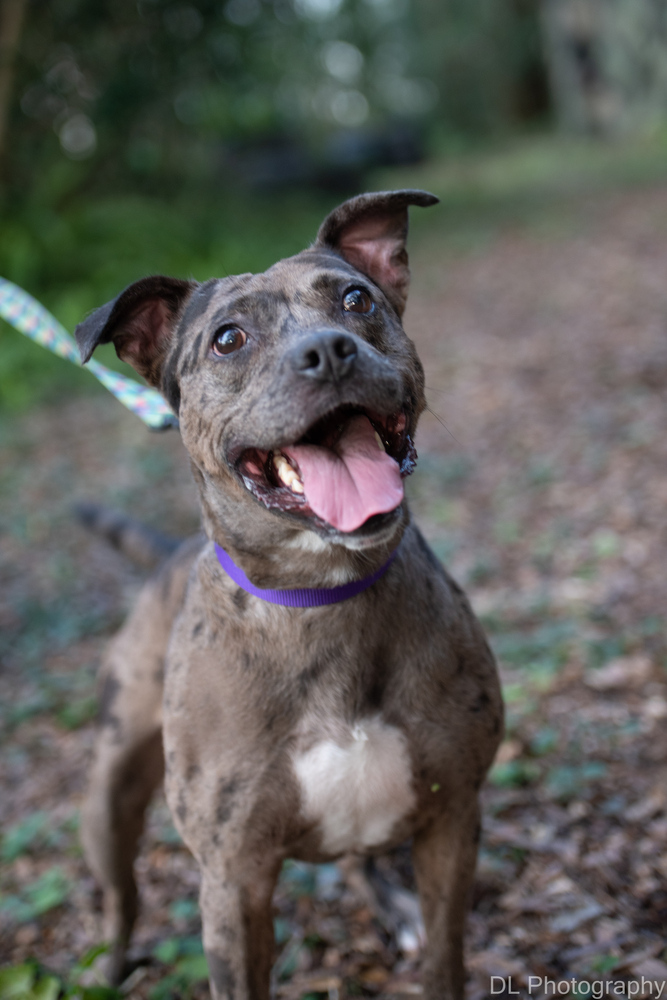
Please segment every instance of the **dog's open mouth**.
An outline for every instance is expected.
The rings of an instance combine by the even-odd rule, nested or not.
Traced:
[[[319,420],[295,443],[273,450],[247,448],[240,456],[237,467],[246,488],[269,508],[316,518],[342,532],[353,532],[375,515],[389,513],[399,506],[403,498],[403,478],[414,470],[417,455],[408,431],[405,413],[384,417],[357,407],[343,406]]]

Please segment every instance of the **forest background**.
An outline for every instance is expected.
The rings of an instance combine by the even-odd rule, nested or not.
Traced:
[[[509,729],[485,795],[485,828],[469,933],[469,997],[487,998],[492,974],[524,987],[530,974],[575,980],[667,976],[664,929],[667,924],[667,580],[667,443],[667,8],[657,0],[276,0],[0,0],[0,273],[39,298],[70,331],[88,312],[146,273],[200,278],[263,268],[308,244],[327,210],[363,189],[426,187],[442,198],[438,209],[412,213],[410,250],[415,278],[405,323],[426,365],[429,406],[419,430],[419,468],[408,484],[413,510],[435,551],[470,594],[501,663]],[[82,498],[108,503],[176,536],[197,529],[197,504],[178,434],[152,435],[86,372],[51,355],[0,321],[0,997],[86,995],[94,974],[79,961],[99,943],[99,907],[75,832],[94,731],[96,671],[105,645],[135,597],[145,575],[77,526],[71,505]],[[276,990],[280,997],[407,995],[418,992],[416,955],[378,923],[334,866],[286,866],[278,895]],[[135,998],[207,995],[199,935],[197,870],[158,800],[150,816],[138,872],[146,905],[137,933],[138,972],[124,992]],[[384,872],[409,887],[410,869],[399,852]],[[129,373],[107,346],[99,359]]]

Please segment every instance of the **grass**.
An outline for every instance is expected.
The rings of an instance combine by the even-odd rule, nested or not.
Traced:
[[[576,211],[582,199],[604,190],[642,186],[667,179],[667,130],[649,135],[615,141],[566,137],[551,133],[509,139],[502,143],[449,156],[445,153],[417,168],[387,172],[382,177],[396,186],[407,185],[427,188],[439,196],[447,219],[446,227],[441,225],[443,238],[460,239],[459,229],[476,231],[481,224],[491,229],[509,220],[538,223],[557,206],[569,203]]]

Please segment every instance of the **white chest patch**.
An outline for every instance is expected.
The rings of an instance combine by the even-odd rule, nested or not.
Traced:
[[[304,814],[308,819],[317,821],[322,832],[322,847],[327,852],[335,854],[377,846],[389,840],[394,825],[414,807],[415,801],[410,764],[404,735],[395,727],[385,724],[378,718],[369,718],[355,725],[349,732],[349,738],[338,742],[328,739],[317,742],[304,751],[295,753],[293,765],[300,784]]]

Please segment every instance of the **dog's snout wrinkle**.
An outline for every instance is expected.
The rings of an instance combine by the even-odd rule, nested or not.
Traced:
[[[321,382],[338,382],[347,377],[354,369],[358,353],[357,345],[353,337],[348,334],[340,332],[323,332],[311,336],[293,351],[291,359],[294,368],[298,373]]]

